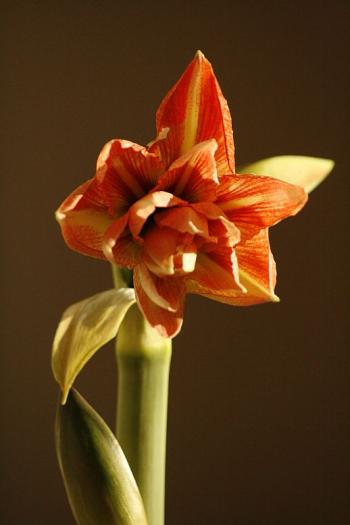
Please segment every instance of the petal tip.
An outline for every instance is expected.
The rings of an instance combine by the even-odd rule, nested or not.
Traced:
[[[206,58],[204,54],[201,50],[197,50],[196,54],[195,55],[195,59],[200,60],[202,60]]]
[[[55,211],[55,218],[58,223],[62,222],[65,219],[66,215],[65,213],[60,210],[60,208]]]

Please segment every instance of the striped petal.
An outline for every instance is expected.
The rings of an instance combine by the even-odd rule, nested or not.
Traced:
[[[62,234],[67,245],[72,249],[82,254],[98,258],[105,259],[102,247],[102,240],[105,232],[111,224],[112,220],[108,213],[103,207],[99,207],[96,201],[92,202],[86,198],[86,194],[92,183],[90,180],[77,188],[61,205],[56,212],[56,218],[61,228]]]
[[[195,146],[189,151],[174,162],[173,162],[168,171],[161,175],[156,186],[156,190],[164,190],[184,199],[189,202],[214,201],[216,197],[216,189],[218,184],[217,171],[214,155],[217,148],[216,140],[210,140]]]
[[[117,265],[125,268],[132,269],[141,262],[142,258],[142,246],[136,242],[131,234],[127,234],[118,239],[114,246],[112,251],[113,255],[109,260],[113,263]]]
[[[173,275],[175,272],[173,257],[176,251],[180,237],[180,233],[169,228],[152,227],[146,233],[144,239],[144,259],[150,270],[158,275]]]
[[[196,267],[193,273],[190,274],[187,281],[187,288],[190,293],[207,294],[211,293],[215,294],[228,293],[233,290],[237,292],[244,293],[244,288],[239,281],[237,258],[234,250],[229,247],[219,247],[208,253],[202,253],[198,254]]]
[[[262,177],[251,175],[240,175],[234,177],[230,176],[221,178],[216,203],[223,211],[227,217],[239,227],[244,235],[249,231],[250,234],[255,234],[261,229],[271,226],[289,216],[294,215],[304,206],[307,200],[307,195],[301,187],[290,184],[267,177]]]
[[[177,281],[173,286],[171,278],[165,279],[162,287],[159,283],[155,293],[148,288],[149,283],[146,284],[147,293],[144,288],[143,281],[139,271],[134,271],[134,284],[137,301],[140,308],[150,325],[157,329],[161,336],[166,337],[174,337],[180,331],[183,320],[183,308],[185,296],[184,289],[179,289]],[[177,310],[162,307],[151,299],[147,292],[159,303],[159,296],[163,295],[168,299],[175,296],[178,291],[177,302],[179,306]],[[174,286],[175,290],[171,288]]]
[[[278,302],[279,298],[275,295],[274,290],[276,282],[276,268],[274,259],[270,249],[267,229],[260,231],[258,234],[236,247],[236,252],[239,269],[239,278],[242,285],[245,289],[247,293],[243,293],[238,290],[223,290],[213,293],[204,293],[200,290],[193,293],[200,293],[214,300],[228,304],[239,306],[247,306],[267,302]]]
[[[183,234],[178,231],[171,228],[154,226],[148,230],[144,238],[144,262],[151,271],[157,275],[163,277],[178,274],[182,275],[193,271],[195,267],[197,254],[197,249],[193,240],[193,236],[189,234]]]
[[[238,260],[240,280],[247,290],[247,295],[244,299],[244,305],[256,304],[264,302],[278,302],[279,300],[274,291],[276,283],[276,265],[271,251],[269,242],[268,229],[264,229],[253,237],[240,244],[236,248],[236,252]]]
[[[139,200],[130,208],[129,219],[129,228],[135,238],[138,238],[148,218],[155,212],[156,208],[166,208],[184,204],[184,201],[172,195],[171,193],[163,191],[155,191],[145,196]]]
[[[160,278],[149,271],[145,264],[140,264],[135,268],[134,277],[141,285],[144,291],[153,302],[160,307],[172,312],[175,312],[180,309],[183,301],[183,296],[185,292],[184,279],[181,277]]]
[[[220,207],[213,203],[203,203],[196,203],[191,206],[194,210],[208,219],[209,231],[209,237],[215,236],[213,237],[221,238],[221,242],[225,239],[229,239],[230,246],[235,246],[240,241],[241,235],[240,231],[223,213]]]
[[[203,202],[199,203],[195,203],[190,206],[199,213],[204,215],[207,219],[213,220],[218,219],[224,216],[223,212],[219,206],[213,203],[209,202]]]
[[[228,106],[217,81],[211,65],[201,52],[197,52],[195,57],[179,80],[162,101],[157,111],[156,122],[158,133],[163,132],[165,127],[170,129],[164,143],[168,147],[167,162],[175,159],[188,151],[196,144],[214,138],[219,146],[215,155],[219,175],[234,173],[234,147],[231,118]]]
[[[192,235],[198,235],[207,236],[209,235],[208,228],[208,222],[206,218],[188,206],[179,208],[172,208],[158,213],[155,217],[155,221],[158,226],[171,228],[182,233],[188,233]]]
[[[159,176],[164,170],[164,166],[161,160],[159,153],[157,155],[155,148],[151,151],[144,147],[128,141],[116,139],[109,142],[104,146],[97,160],[97,171],[96,178],[100,186],[103,193],[106,205],[112,208],[116,208],[117,215],[119,207],[125,212],[125,206],[129,205],[145,195],[155,184]]]
[[[235,246],[240,242],[241,238],[241,232],[234,224],[224,217],[220,217],[219,219],[215,220],[211,220],[209,223],[209,236],[217,239],[217,243],[221,246],[227,246],[231,247]]]
[[[274,178],[303,187],[308,194],[319,185],[332,170],[334,166],[334,161],[329,159],[301,156],[286,155],[284,156],[278,156],[261,160],[245,166],[240,169],[240,172],[253,173],[257,175],[268,176]]]
[[[106,232],[103,239],[103,251],[107,259],[113,264],[131,269],[141,262],[142,247],[134,239],[127,227],[128,224],[129,214],[125,214],[119,219],[113,222]]]

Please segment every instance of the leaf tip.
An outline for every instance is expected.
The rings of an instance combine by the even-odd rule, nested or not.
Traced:
[[[325,158],[323,159],[326,173],[326,176],[333,170],[335,165],[335,161],[332,159]]]
[[[60,403],[63,407],[66,403],[71,390],[69,389],[71,388],[62,388],[61,391],[61,396]]]

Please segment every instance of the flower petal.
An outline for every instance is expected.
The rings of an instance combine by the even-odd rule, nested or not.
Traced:
[[[245,304],[255,304],[268,301],[276,302],[280,301],[273,291],[276,284],[276,267],[274,259],[270,249],[268,229],[264,229],[252,238],[236,246],[236,251],[239,267],[240,280],[247,290],[247,295],[245,298]]]
[[[167,275],[174,275],[175,271],[173,256],[176,252],[181,234],[175,230],[165,227],[151,227],[146,233],[144,237],[144,261],[152,272],[162,276]]]
[[[208,253],[202,253],[198,254],[196,267],[193,273],[190,274],[187,281],[187,290],[192,293],[205,294],[211,293],[216,294],[227,293],[233,290],[236,291],[244,292],[244,288],[239,281],[237,260],[235,252],[231,247],[219,247]]]
[[[195,267],[197,255],[197,247],[192,234],[186,233],[182,233],[166,226],[162,227],[156,226],[152,226],[146,233],[144,239],[144,249],[143,260],[151,272],[161,277],[176,275],[184,275],[193,271]]]
[[[294,215],[303,207],[307,200],[307,195],[301,187],[290,184],[268,177],[261,177],[253,175],[241,175],[224,177],[220,181],[216,203],[225,213],[228,218],[242,229],[246,230],[247,228],[252,232],[257,233],[260,229],[268,227],[273,225],[290,215]],[[250,227],[256,226],[255,230]]]
[[[208,221],[204,216],[196,212],[195,210],[188,206],[185,206],[180,208],[173,208],[158,212],[155,217],[155,221],[158,226],[171,228],[182,233],[188,233],[192,235],[197,235],[208,236]]]
[[[216,190],[218,182],[216,164],[214,156],[217,147],[216,140],[209,140],[195,146],[185,154],[172,163],[168,171],[161,175],[156,186],[156,190],[165,190],[172,193],[177,196],[182,198],[189,202],[214,201],[216,196]]]
[[[195,203],[190,206],[199,213],[202,214],[208,219],[212,220],[219,219],[224,216],[223,212],[219,206],[211,202],[201,202],[199,203]]]
[[[90,180],[77,188],[61,205],[56,212],[56,218],[60,225],[63,237],[68,246],[72,249],[86,255],[98,258],[105,259],[102,249],[102,239],[105,232],[110,225],[112,220],[104,208],[98,206],[87,199],[85,195],[87,190],[91,184]]]
[[[106,258],[113,264],[131,269],[141,262],[142,247],[141,247],[140,243],[135,242],[127,227],[129,216],[128,212],[119,219],[113,222],[106,232],[103,239],[103,251]]]
[[[155,184],[159,176],[165,169],[159,153],[154,148],[151,152],[146,148],[137,144],[124,140],[115,139],[107,143],[103,148],[97,160],[97,179],[103,190],[106,200],[110,206],[119,206],[124,205],[126,201],[129,204],[146,194]]]
[[[234,173],[234,148],[231,118],[228,106],[219,86],[211,65],[201,52],[197,52],[195,57],[179,80],[162,101],[158,109],[156,119],[158,134],[165,128],[171,128],[165,141],[170,151],[170,156],[173,160],[191,149],[196,144],[214,138],[219,146],[215,156],[219,175]]]
[[[268,229],[263,229],[257,235],[236,246],[236,253],[238,261],[240,282],[246,288],[246,293],[243,293],[238,290],[223,290],[218,293],[203,293],[198,290],[193,293],[200,293],[214,300],[232,305],[245,306],[267,302],[279,302],[279,298],[274,294],[274,289],[276,282],[276,271],[275,262],[269,246],[268,233]]]
[[[334,161],[329,159],[303,156],[296,156],[288,155],[273,157],[261,160],[245,166],[239,169],[240,172],[251,173],[263,176],[268,176],[274,178],[303,187],[308,194],[322,182],[325,178],[332,170],[334,166]]]
[[[138,304],[145,317],[150,324],[152,326],[156,329],[162,337],[174,337],[180,331],[183,320],[183,312],[184,294],[181,298],[181,307],[176,311],[170,311],[159,306],[153,302],[144,290],[141,282],[140,281],[138,272],[135,272],[134,281],[135,291]]]
[[[118,290],[109,290],[95,295],[71,306],[64,312],[57,329],[53,343],[52,356],[52,367],[54,375],[61,388],[64,402],[72,385],[80,371],[99,348],[116,336],[120,325],[128,309],[135,301],[134,289],[123,288]]]
[[[176,312],[181,308],[185,291],[184,280],[182,277],[166,277],[160,278],[149,271],[145,264],[139,264],[134,271],[134,280],[141,284],[144,291],[151,301],[160,307],[171,312]]]
[[[145,196],[139,200],[130,208],[129,221],[129,228],[136,239],[139,235],[148,218],[152,215],[157,208],[165,208],[180,205],[185,203],[181,199],[174,197],[171,193],[163,191],[155,191]]]
[[[217,238],[216,242],[221,246],[225,246],[234,247],[240,242],[241,238],[241,233],[239,229],[231,222],[226,218],[222,216],[218,219],[209,221],[209,232],[210,238]]]
[[[124,268],[133,269],[136,265],[140,263],[142,259],[142,246],[136,242],[131,234],[127,234],[118,239],[115,243],[108,258],[112,263]]]

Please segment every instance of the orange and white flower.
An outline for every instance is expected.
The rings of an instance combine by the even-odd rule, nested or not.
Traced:
[[[105,145],[98,158],[95,176],[77,188],[61,205],[56,213],[65,240],[70,248],[87,255],[107,260],[113,264],[133,270],[135,292],[138,304],[147,319],[163,336],[172,337],[180,330],[186,293],[195,293],[234,305],[248,305],[278,300],[274,292],[276,277],[275,265],[269,244],[268,228],[281,220],[298,212],[307,201],[307,195],[303,188],[272,177],[249,174],[237,174],[235,170],[233,134],[230,113],[211,66],[199,51],[182,76],[161,103],[156,116],[157,138],[146,147],[125,140],[115,139]]]

